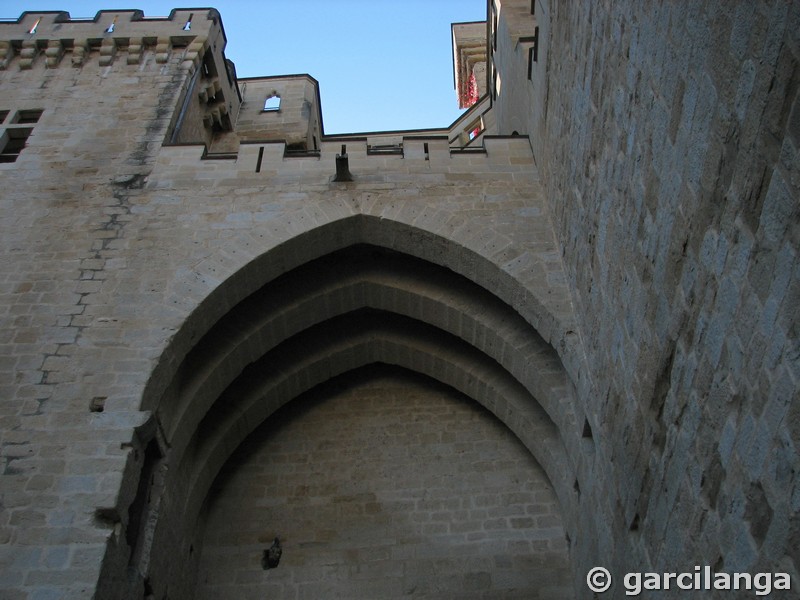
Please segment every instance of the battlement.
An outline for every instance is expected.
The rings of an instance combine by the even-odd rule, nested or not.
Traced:
[[[140,64],[145,47],[154,50],[156,63],[166,63],[174,49],[183,50],[183,65],[188,68],[197,65],[209,46],[223,48],[226,41],[219,13],[210,7],[190,9],[173,9],[168,17],[145,17],[141,10],[101,10],[91,19],[73,19],[68,12],[25,12],[15,21],[0,21],[0,70],[12,69],[15,64],[22,70],[33,68],[43,57],[46,68],[57,68],[68,54],[72,56],[68,64],[76,67],[82,66],[94,52],[102,66],[111,65],[123,52],[126,56],[126,64]]]
[[[293,151],[282,141],[241,143],[238,153],[209,153],[200,145],[169,146],[161,148],[152,179],[162,187],[182,186],[198,180],[239,182],[266,180],[301,183],[307,185],[348,185],[349,181],[359,184],[408,184],[421,181],[471,180],[477,173],[491,173],[495,180],[536,180],[538,175],[528,139],[524,136],[485,136],[480,145],[466,148],[452,148],[445,135],[409,136],[385,134],[365,137],[345,136],[328,138],[321,143],[318,149],[301,152]],[[346,157],[347,170],[353,179],[337,180],[337,159]]]
[[[224,50],[227,42],[220,15],[214,8],[173,9],[168,17],[147,18],[141,10],[101,10],[91,19],[72,19],[68,12],[25,12],[17,20],[0,22],[0,70],[18,78],[27,75],[28,82],[21,87],[35,87],[47,71],[103,68],[103,79],[118,77],[119,84],[132,76],[143,82],[145,73],[149,73],[148,85],[164,86],[166,81],[155,81],[151,78],[164,74],[163,68],[168,67],[171,73],[184,81],[171,109],[174,116],[169,136],[171,142],[200,142],[210,145],[215,136],[233,129],[241,102],[233,63],[225,58]]]
[[[720,12],[719,2],[665,3],[490,0],[485,23],[457,23],[452,29],[454,80],[465,111],[454,123],[432,129],[324,134],[318,81],[308,74],[237,78],[218,11],[187,7],[153,19],[136,10],[104,10],[85,20],[63,12],[28,12],[0,23],[0,476],[0,598],[27,600],[264,597],[390,597],[405,589],[419,596],[589,598],[586,571],[604,563],[612,572],[672,572],[699,565],[762,580],[783,599],[800,583],[799,473],[800,223],[798,2],[736,0]],[[297,37],[279,51],[297,53],[311,22],[281,18],[269,9],[260,31],[286,27]],[[425,85],[402,88],[417,107],[431,100]],[[273,572],[268,554],[277,537],[285,546],[281,568]],[[404,53],[403,85],[420,61]],[[362,71],[351,98],[370,85],[370,72]],[[394,42],[365,10],[362,23]]]

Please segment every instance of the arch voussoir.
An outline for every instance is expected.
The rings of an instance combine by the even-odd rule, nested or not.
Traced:
[[[526,390],[498,365],[488,366],[482,363],[480,355],[466,344],[458,346],[441,339],[442,335],[427,326],[404,319],[393,319],[394,323],[388,326],[383,315],[352,313],[320,326],[317,331],[308,331],[262,358],[264,365],[256,365],[220,397],[220,401],[199,428],[195,454],[180,467],[190,473],[184,515],[196,515],[214,478],[230,455],[249,434],[279,408],[312,388],[344,373],[377,363],[390,364],[431,377],[476,400],[508,425],[538,461],[551,480],[558,496],[565,501],[569,496],[569,478],[565,477],[566,454],[556,427]]]

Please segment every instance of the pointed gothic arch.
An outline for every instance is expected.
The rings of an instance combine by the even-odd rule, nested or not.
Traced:
[[[191,568],[196,523],[212,484],[227,460],[247,436],[282,406],[328,380],[375,363],[392,365],[430,377],[477,401],[497,417],[520,440],[547,474],[568,523],[572,510],[577,457],[567,450],[578,433],[572,408],[573,385],[558,353],[539,329],[551,336],[555,319],[537,298],[491,261],[450,240],[410,225],[361,216],[345,219],[306,232],[257,257],[219,285],[191,315],[162,356],[147,386],[142,408],[151,412],[168,451],[164,454],[169,467],[163,487],[163,500],[154,517],[151,552],[165,556],[147,561],[154,578]]]

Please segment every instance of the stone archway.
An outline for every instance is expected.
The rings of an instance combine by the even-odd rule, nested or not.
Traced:
[[[143,519],[151,524],[143,537],[148,547],[139,568],[149,589],[179,597],[191,595],[202,553],[203,508],[212,485],[228,460],[249,435],[283,406],[329,380],[374,363],[383,363],[424,375],[478,402],[498,419],[540,465],[568,524],[573,510],[574,460],[567,441],[576,435],[571,384],[557,352],[539,332],[539,327],[551,328],[555,320],[533,296],[498,267],[449,240],[406,226],[353,218],[322,234],[313,231],[269,252],[231,276],[192,314],[155,370],[142,406],[154,413],[150,428],[162,445],[164,480],[152,511]],[[375,235],[382,225],[383,237]]]
[[[570,598],[567,549],[557,501],[545,474],[524,446],[490,413],[453,389],[405,370],[372,364],[320,385],[278,411],[237,449],[210,490],[207,511],[201,519],[202,554],[194,597],[200,600],[224,598],[487,598]],[[277,568],[265,571],[261,557],[277,535],[284,549]]]

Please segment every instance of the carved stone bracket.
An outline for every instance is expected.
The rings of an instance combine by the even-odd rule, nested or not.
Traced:
[[[58,40],[49,40],[47,48],[45,52],[47,68],[56,68],[60,63],[64,55],[64,50],[62,42]]]
[[[206,104],[217,96],[217,93],[222,89],[218,78],[216,77],[211,80],[202,82],[198,95],[201,103]]]
[[[128,47],[127,64],[132,65],[140,64],[144,47],[142,38],[131,38]]]
[[[6,41],[0,41],[0,70],[5,70],[9,62],[13,56],[13,49],[10,42]]]
[[[72,65],[75,67],[81,67],[84,63],[89,53],[89,45],[87,39],[75,39],[72,52]]]
[[[208,47],[208,39],[204,36],[198,36],[187,47],[182,64],[182,68],[189,70],[199,65]]]
[[[20,53],[20,69],[24,70],[31,69],[36,56],[38,52],[37,44],[35,40],[26,40],[22,42],[22,49]]]
[[[172,48],[172,43],[170,37],[157,37],[156,56],[156,62],[162,64],[168,62],[169,58]]]
[[[113,63],[117,49],[116,41],[112,38],[107,38],[103,40],[100,49],[100,66],[108,66]]]

